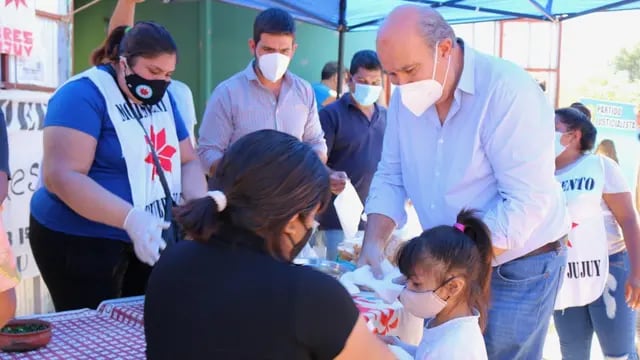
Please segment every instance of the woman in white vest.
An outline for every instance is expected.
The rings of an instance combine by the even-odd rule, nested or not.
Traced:
[[[34,257],[58,311],[87,307],[94,308],[105,299],[143,294],[151,267],[158,259],[165,244],[161,234],[168,226],[164,219],[169,192],[174,201],[202,197],[206,192],[206,183],[183,121],[170,94],[166,90],[176,66],[177,50],[174,40],[165,28],[153,22],[140,22],[131,28],[122,26],[114,29],[101,47],[92,54],[94,67],[72,78],[59,88],[50,100],[44,126],[43,187],[35,192],[31,202],[30,241]],[[160,179],[164,173],[168,189],[166,193]]]
[[[568,261],[562,286],[558,294],[554,316],[555,326],[559,335],[563,360],[580,359],[589,359],[592,338],[595,331],[605,358],[638,359],[634,344],[636,311],[640,305],[640,232],[630,190],[617,164],[609,158],[591,153],[596,139],[596,129],[583,113],[573,108],[556,109],[556,176],[564,191],[572,221],[572,229],[569,234],[568,251]],[[622,231],[618,236],[610,236],[605,226],[604,215],[607,211],[613,214]]]

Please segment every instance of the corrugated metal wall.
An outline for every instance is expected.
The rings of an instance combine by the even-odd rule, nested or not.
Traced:
[[[16,289],[17,305],[17,316],[21,316],[51,312],[55,311],[54,310],[52,302],[45,284],[40,276],[34,278],[23,280]]]

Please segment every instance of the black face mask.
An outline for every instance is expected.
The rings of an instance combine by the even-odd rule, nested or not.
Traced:
[[[306,232],[302,239],[297,243],[293,239],[289,234],[288,237],[292,247],[290,254],[290,261],[293,261],[300,253],[309,241],[311,237],[314,233],[315,227],[306,228]],[[303,225],[304,227],[304,222]]]
[[[148,80],[132,72],[131,74],[125,76],[125,81],[128,88],[135,98],[146,105],[156,105],[163,97],[170,82],[163,80]]]

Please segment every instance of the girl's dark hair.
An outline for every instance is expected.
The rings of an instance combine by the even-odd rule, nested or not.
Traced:
[[[265,250],[277,257],[281,257],[280,238],[285,225],[296,215],[306,216],[319,205],[322,209],[331,199],[328,171],[317,155],[310,146],[287,134],[273,130],[261,130],[244,136],[234,143],[224,155],[210,184],[212,188],[223,192],[227,199],[227,207],[220,213],[213,198],[207,197],[193,200],[175,209],[175,217],[187,235],[200,242],[207,242],[220,232],[221,225],[230,225],[248,230],[261,236],[265,241]]]
[[[415,274],[415,269],[419,266],[435,275],[440,284],[446,281],[451,272],[456,272],[465,278],[467,286],[464,290],[468,304],[480,312],[480,325],[483,331],[487,323],[487,316],[490,292],[490,284],[493,254],[490,231],[481,219],[476,216],[473,210],[462,210],[457,216],[456,222],[464,227],[464,232],[453,226],[438,226],[425,231],[419,236],[407,242],[397,254],[396,261],[402,274],[409,278]]]
[[[561,108],[556,110],[555,113],[561,123],[562,123],[566,126],[568,131],[574,131],[578,130],[581,132],[580,145],[580,151],[585,152],[592,150],[594,147],[597,134],[597,130],[593,124],[584,113],[577,109],[572,107],[568,108]]]
[[[123,26],[116,27],[108,36],[100,47],[93,51],[90,60],[93,65],[118,62],[120,56],[126,57],[130,66],[133,66],[137,57],[142,57],[151,58],[163,54],[173,54],[177,53],[177,47],[175,41],[167,30],[161,25],[154,22],[143,21],[136,23],[133,27]]]
[[[583,104],[579,102],[574,102],[569,106],[576,109],[583,113],[589,119],[587,120],[591,120],[591,111]]]

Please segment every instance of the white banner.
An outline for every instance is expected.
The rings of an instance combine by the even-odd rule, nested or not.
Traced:
[[[23,279],[31,278],[39,275],[38,269],[30,249],[29,238],[29,219],[31,198],[37,187],[42,151],[42,128],[46,106],[50,94],[11,90],[0,92],[0,109],[5,115],[8,130],[9,152],[9,163],[11,175],[7,200],[3,203],[3,221],[8,233],[8,238],[17,261],[17,266]]]
[[[59,38],[63,37],[62,28],[59,23],[51,19],[37,16],[34,31],[37,44],[31,52],[30,56],[19,56],[10,58],[8,72],[9,70],[9,81],[15,82],[21,84],[27,84],[48,87],[57,87],[60,82],[59,76],[61,67],[65,67],[59,59],[66,56],[65,49],[66,43]]]
[[[34,46],[34,34],[36,30],[35,0],[5,0],[0,2],[0,53],[18,56],[31,56]]]

